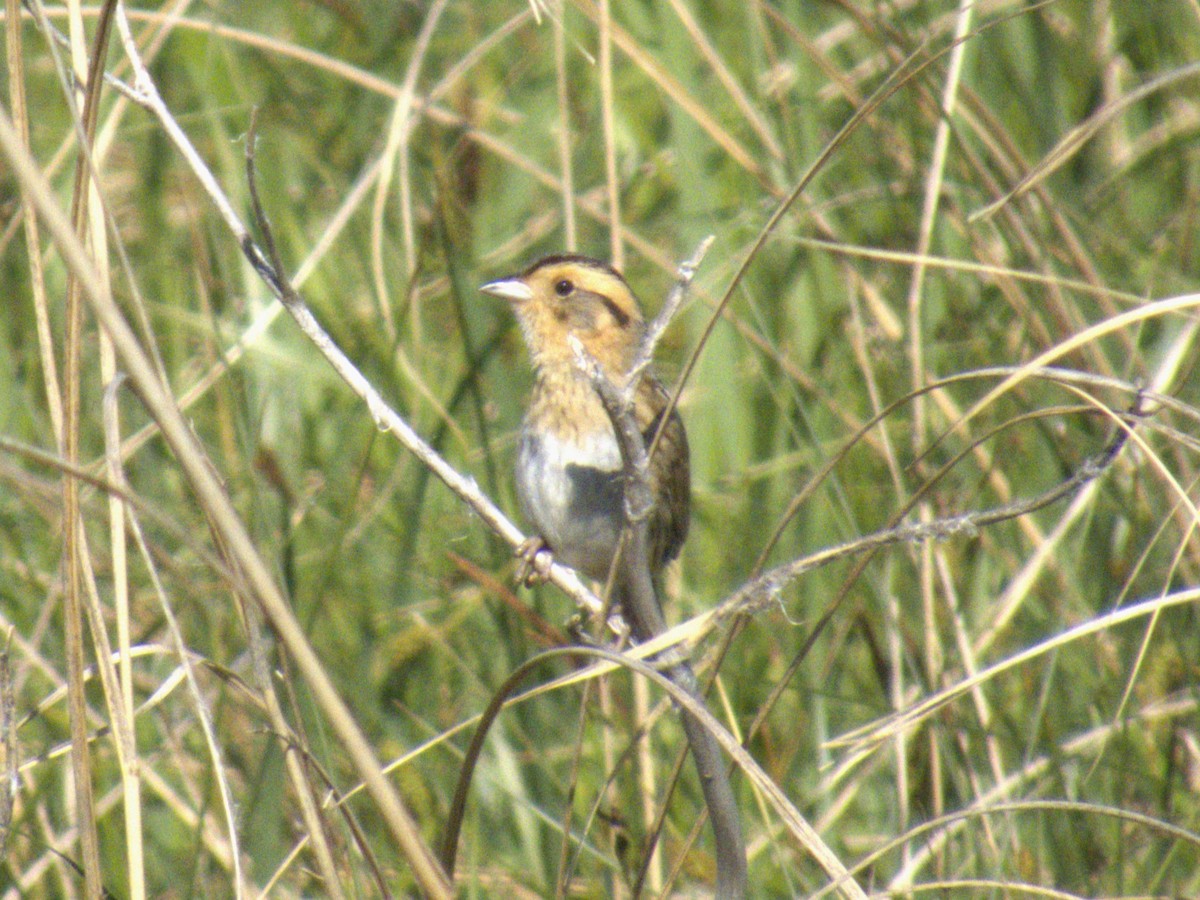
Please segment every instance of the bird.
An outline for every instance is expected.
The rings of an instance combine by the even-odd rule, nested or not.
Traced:
[[[577,361],[576,344],[581,344],[613,386],[626,388],[646,326],[637,299],[624,277],[611,265],[586,256],[571,254],[544,257],[519,274],[481,285],[480,291],[511,303],[530,354],[536,378],[517,442],[516,487],[522,511],[537,533],[518,550],[524,562],[520,581],[537,572],[538,549],[548,548],[557,560],[598,581],[607,581],[626,518],[622,456],[612,422],[590,378]],[[658,582],[663,567],[680,554],[690,523],[690,462],[686,430],[663,385],[647,366],[633,387],[633,414],[648,451],[661,427],[661,435],[647,466],[652,501],[646,525],[647,558],[652,582]],[[699,775],[717,845],[716,898],[743,898],[746,894],[746,856],[736,802],[716,740],[706,725],[692,714],[683,711],[682,722]],[[628,615],[632,636],[640,643],[654,637],[664,626],[657,584],[646,608],[644,591],[631,587],[632,580],[614,582],[614,602]],[[674,656],[664,670],[668,678],[700,704],[704,703],[688,660]]]
[[[534,582],[538,550],[549,549],[554,559],[601,583],[607,579],[625,519],[623,462],[612,422],[587,374],[579,366],[571,337],[578,341],[613,385],[625,386],[646,326],[637,298],[624,277],[612,265],[580,254],[562,254],[543,257],[519,274],[482,284],[480,292],[509,301],[529,352],[536,378],[520,431],[516,467],[516,490],[522,512],[536,533],[518,552],[526,561],[522,578]],[[664,566],[679,555],[691,522],[689,450],[684,424],[676,409],[671,409],[648,469],[652,503],[647,524],[647,554],[652,577],[656,580]],[[669,405],[669,393],[648,366],[634,389],[634,418],[649,450]]]

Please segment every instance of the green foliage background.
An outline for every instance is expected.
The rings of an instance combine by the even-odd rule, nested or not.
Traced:
[[[669,381],[700,351],[681,398],[693,459],[693,532],[671,581],[673,623],[712,609],[756,572],[884,527],[919,498],[930,517],[1000,506],[1052,488],[1105,448],[1141,386],[1169,393],[1110,468],[1080,496],[987,529],[928,544],[885,547],[860,573],[845,561],[792,580],[735,637],[709,705],[741,735],[765,711],[749,749],[867,890],[904,887],[897,873],[918,859],[912,882],[966,896],[1019,896],[1025,884],[1082,896],[1194,896],[1200,892],[1197,604],[1168,600],[1197,582],[1195,310],[1150,313],[1100,335],[1086,329],[1195,288],[1200,10],[1194,3],[975,3],[951,116],[941,118],[957,12],[952,2],[613,3],[613,148],[627,277],[652,311],[703,236],[717,239],[659,356]],[[387,139],[429,3],[242,3],[214,1],[132,13],[166,102],[243,216],[250,217],[242,150],[252,111],[258,109],[260,186],[282,253],[318,319],[381,392],[447,459],[515,515],[510,469],[530,371],[509,311],[474,287],[566,246],[565,206],[573,202],[579,252],[611,254],[596,10],[588,0],[553,8],[449,0],[416,72],[411,132],[400,148]],[[155,119],[107,88],[99,120],[114,126],[101,160],[104,203],[130,268],[111,253],[113,290],[128,311],[141,304],[173,390],[333,678],[384,760],[395,760],[479,713],[509,672],[562,635],[570,604],[551,588],[512,596],[510,549],[386,434],[285,315],[247,341],[274,302]],[[2,896],[62,896],[79,880],[50,850],[73,857],[68,766],[64,683],[59,472],[20,449],[55,450],[16,178],[0,168],[0,574],[0,625],[9,636],[12,755],[21,770],[0,875]],[[287,897],[322,893],[308,849],[288,857],[305,832],[283,766],[283,746],[252,699],[226,673],[250,680],[245,626],[199,509],[169,449],[152,434],[125,461],[131,490],[159,516],[142,522],[201,677],[235,799],[249,883]],[[515,705],[492,732],[471,796],[458,877],[478,896],[550,896],[560,875],[561,820],[572,786],[578,830],[606,780],[605,742],[619,751],[633,733],[630,677],[612,676],[612,717],[575,686]],[[152,896],[232,895],[215,775],[142,561],[131,561],[141,766],[156,776],[143,790],[147,889]],[[7,61],[28,86],[31,149],[66,207],[77,145],[47,39],[25,17],[20,61]],[[738,782],[755,896],[810,896],[827,880],[742,780]],[[606,807],[632,849],[615,853],[609,825],[592,823],[573,873],[573,895],[616,894],[645,834],[635,767],[620,764]],[[91,685],[94,775],[105,885],[123,897],[130,879],[115,758],[99,685]],[[460,732],[419,752],[392,775],[431,844],[440,836],[466,737]],[[706,344],[700,336],[768,219],[869,96],[898,71],[904,83],[835,147],[745,271]],[[682,850],[700,802],[690,769],[671,804],[663,844],[685,890],[711,879],[709,836]],[[355,786],[353,772],[299,680],[279,661],[293,722],[339,793]],[[1013,661],[907,728],[861,744],[834,741],[1003,661]],[[96,324],[84,339],[82,457],[98,465],[104,453]],[[395,894],[415,888],[366,797],[348,803]],[[1033,375],[960,421],[1013,368],[1059,346],[1055,366],[1111,380],[1064,384]],[[328,830],[350,895],[378,891],[345,820],[329,813]],[[90,489],[83,509],[103,602],[112,596],[105,497]],[[1158,613],[1058,643],[1056,637],[1129,604],[1160,599]],[[43,240],[54,340],[61,355],[66,268]],[[683,740],[669,713],[654,722],[649,751],[664,771]],[[924,203],[935,172],[941,179],[923,276],[915,282]],[[136,396],[120,396],[126,438],[149,422]],[[575,194],[564,200],[559,146],[565,116]],[[558,103],[556,25],[565,28],[566,111]],[[916,402],[909,392],[958,374],[967,376]],[[936,168],[939,122],[948,127],[944,166]],[[960,811],[967,819],[945,828],[920,825]],[[560,660],[538,670],[541,682],[567,671]],[[108,70],[129,77],[114,41]],[[877,428],[858,430],[894,402]]]

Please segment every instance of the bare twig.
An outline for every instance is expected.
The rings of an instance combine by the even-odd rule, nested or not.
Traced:
[[[515,548],[525,542],[525,536],[479,488],[473,477],[458,472],[395,411],[329,336],[288,281],[285,272],[267,258],[238,220],[234,230],[240,241],[244,254],[304,332],[340,376],[365,403],[375,423],[381,430],[392,434],[462,500],[497,534]],[[549,568],[548,578],[581,606],[594,615],[601,611],[603,604],[580,580],[573,570],[556,563]],[[259,215],[257,224],[266,236],[269,232],[269,224],[256,203]],[[247,163],[253,185],[253,146],[247,145]]]
[[[652,361],[659,341],[686,298],[696,272],[714,242],[714,235],[709,235],[701,241],[691,257],[678,265],[677,278],[658,313],[646,328],[640,341],[628,377],[630,383],[636,383]]]
[[[737,614],[755,614],[774,602],[784,587],[800,576],[838,560],[893,544],[942,540],[959,535],[974,536],[983,528],[1032,513],[1072,495],[1105,472],[1126,444],[1132,429],[1144,418],[1143,399],[1140,393],[1134,405],[1126,414],[1117,433],[1101,453],[1084,461],[1069,477],[1053,487],[1033,497],[985,509],[923,522],[907,523],[881,530],[773,568],[745,584],[714,611],[714,625]]]
[[[525,541],[525,535],[480,491],[473,478],[459,474],[394,411],[326,333],[294,290],[289,298],[284,297],[285,285],[281,283],[282,271],[276,269],[255,242],[210,170],[167,108],[147,70],[140,64],[122,7],[118,23],[126,51],[134,62],[135,80],[129,96],[157,117],[167,134],[190,167],[255,270],[337,372],[366,404],[374,420],[381,429],[391,433],[457,495],[469,505],[490,528],[516,549]],[[548,578],[581,606],[594,615],[602,610],[603,604],[580,580],[573,570],[556,563],[549,569]]]
[[[642,336],[629,376],[621,387],[615,385],[577,339],[571,338],[576,361],[599,396],[612,423],[623,459],[626,524],[614,561],[615,576],[634,637],[640,642],[654,639],[665,631],[666,625],[655,590],[648,553],[648,516],[654,501],[650,480],[647,448],[634,414],[634,399],[640,378],[650,363],[656,345],[685,296],[696,269],[712,241],[711,236],[703,241],[692,258],[679,267],[677,282],[661,311]],[[713,828],[717,862],[716,897],[739,898],[746,896],[746,857],[736,800],[719,744],[703,720],[684,707],[681,718],[699,777]],[[665,677],[702,707],[704,703],[693,671],[685,655],[674,652],[659,658]]]

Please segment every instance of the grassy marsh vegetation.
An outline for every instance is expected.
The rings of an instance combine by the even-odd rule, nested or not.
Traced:
[[[244,220],[250,218],[243,139],[257,107],[260,186],[284,261],[313,312],[376,388],[448,461],[515,516],[510,464],[530,371],[510,312],[474,287],[567,248],[617,260],[651,312],[704,235],[716,240],[659,355],[669,381],[699,352],[681,397],[693,458],[693,531],[670,581],[669,621],[683,623],[722,603],[754,574],[890,526],[1020,503],[1067,481],[1129,426],[1129,440],[1104,472],[1071,496],[1026,515],[934,542],[895,544],[796,576],[734,632],[709,706],[747,748],[865,889],[961,897],[1200,895],[1200,660],[1196,345],[1200,8],[1196,3],[723,0],[612,3],[610,27],[595,0],[545,6],[513,2],[176,3],[130,12],[131,26],[166,104]],[[91,313],[84,316],[78,368],[67,366],[67,266],[46,231],[26,232],[20,173],[4,159],[0,193],[0,643],[8,648],[2,700],[6,811],[0,897],[65,896],[82,890],[83,853],[74,831],[67,688],[72,647],[89,666],[128,629],[128,689],[92,676],[84,689],[100,879],[117,896],[218,897],[270,887],[273,896],[325,895],[331,871],[347,897],[414,893],[412,870],[372,795],[330,807],[361,781],[346,744],[286,653],[256,673],[243,582],[211,528],[212,514],[132,390],[107,388],[113,364]],[[440,839],[470,723],[514,669],[564,636],[571,605],[555,588],[513,593],[511,550],[375,421],[274,300],[157,120],[109,86],[101,93],[96,157],[107,221],[106,284],[161,368],[249,537],[355,718],[429,845]],[[631,676],[616,673],[603,691],[565,686],[512,706],[492,729],[470,797],[457,877],[478,896],[592,896],[623,895],[682,735],[653,690],[646,746],[623,756],[642,711]],[[23,15],[16,47],[11,1],[3,110],[28,128],[32,156],[61,208],[70,209],[78,143],[62,75],[72,56]],[[85,611],[94,584],[96,617],[71,641],[57,400],[71,378],[79,391],[78,460],[89,476],[106,478],[106,420],[125,443],[120,460],[147,557],[94,482],[80,487]],[[745,780],[737,779],[755,896],[813,896],[829,879]],[[712,880],[708,833],[686,848],[700,794],[685,768],[647,884],[695,892]],[[197,689],[190,691],[162,603],[176,616]],[[701,669],[733,626],[727,621],[695,650]],[[120,40],[111,40],[106,69],[130,79]],[[561,658],[540,665],[530,685],[570,671]],[[69,36],[67,11],[46,7],[47,23]],[[821,162],[768,236],[763,227]],[[132,747],[141,777],[121,777]]]

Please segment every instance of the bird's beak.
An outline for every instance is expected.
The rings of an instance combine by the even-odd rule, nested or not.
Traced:
[[[519,278],[509,278],[486,283],[478,289],[486,294],[515,302],[523,302],[532,299],[533,293],[529,286]]]

